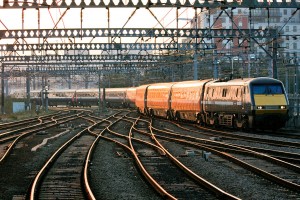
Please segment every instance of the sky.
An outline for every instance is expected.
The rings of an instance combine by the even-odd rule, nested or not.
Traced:
[[[135,11],[135,8],[110,8],[110,28],[163,28],[176,28],[176,8],[150,8],[151,12],[144,8],[140,8]],[[81,25],[81,8],[72,8],[66,11],[65,8],[52,8],[48,9],[40,9],[40,29],[53,29],[63,13],[66,13],[57,25],[58,29],[76,28],[80,29]],[[108,28],[108,11],[104,8],[85,8],[82,12],[82,28]],[[22,30],[22,9],[0,9],[0,30]],[[171,42],[171,38],[144,38],[143,42],[141,38],[133,37],[124,37],[120,38],[114,38],[114,42],[119,43],[146,43],[167,43]],[[38,11],[35,9],[26,9],[24,12],[24,29],[38,29]],[[188,19],[192,19],[195,14],[195,10],[192,8],[182,8],[178,10],[179,15],[178,28],[183,27],[188,28],[191,26]],[[80,38],[75,38],[75,43],[108,43],[112,40],[106,37],[90,38],[86,37]],[[69,38],[48,38],[47,43],[70,43]],[[25,38],[27,44],[39,44],[43,43],[43,39],[31,38]],[[0,44],[12,44],[16,41],[13,39],[0,39]],[[18,51],[16,55],[31,55],[31,51]],[[93,54],[106,53],[98,50],[93,50],[88,53]],[[56,54],[57,52],[47,51],[47,54]],[[21,45],[25,43],[20,38],[18,41]],[[1,51],[0,55],[6,55],[9,53]],[[34,52],[37,54],[43,54],[43,52]],[[59,54],[64,54],[64,52],[60,50]],[[128,53],[134,53],[132,50]]]
[[[150,9],[154,16],[144,8],[137,9],[133,16],[134,8],[110,8],[110,28],[154,28],[152,27],[161,28],[160,22],[165,28],[176,28],[176,8],[152,8]],[[82,14],[82,28],[108,28],[107,15],[107,9],[103,8],[84,8]],[[22,9],[0,9],[0,19],[3,24],[0,24],[0,30],[6,30],[6,28],[11,30],[16,29],[22,29]],[[64,13],[66,9],[58,9],[53,8],[49,9],[41,9],[40,14],[40,29],[53,29],[60,17]],[[62,20],[58,23],[57,28],[81,28],[81,9],[77,8],[72,8],[67,10]],[[38,12],[34,9],[26,9],[24,12],[24,29],[38,29]],[[191,19],[194,15],[194,10],[190,8],[179,8],[180,19]],[[179,20],[178,25],[181,27],[189,27],[187,20]],[[5,43],[6,42],[0,39],[0,43]],[[128,18],[132,15],[131,19],[128,22]],[[53,40],[59,40],[58,38]]]

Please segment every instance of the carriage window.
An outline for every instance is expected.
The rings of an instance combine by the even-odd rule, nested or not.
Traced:
[[[222,92],[222,97],[226,97],[227,91],[227,89],[225,87]]]
[[[212,98],[214,94],[214,88],[212,91]]]
[[[252,90],[254,95],[255,94],[283,94],[283,90],[281,85],[279,84],[275,85],[253,85]]]
[[[239,89],[237,87],[236,94],[236,98],[238,95]]]

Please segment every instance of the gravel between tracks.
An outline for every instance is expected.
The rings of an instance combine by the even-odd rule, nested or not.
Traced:
[[[123,199],[152,200],[161,199],[159,195],[152,188],[141,176],[137,170],[135,165],[133,164],[133,160],[128,153],[124,151],[124,149],[111,142],[100,140],[95,150],[92,160],[92,165],[90,168],[90,174],[89,178],[92,190],[97,200],[98,199]]]
[[[1,169],[0,172],[0,199],[3,200],[13,199],[14,196],[25,196],[28,191],[29,187],[35,176],[52,153],[63,144],[67,140],[74,136],[74,132],[72,131],[65,134],[53,140],[48,141],[46,145],[33,152],[31,150],[35,145],[41,144],[45,137],[50,137],[58,133],[50,130],[50,133],[45,135],[38,135],[34,134],[25,138],[17,144],[11,155],[4,162],[0,164]]]
[[[90,181],[92,189],[97,199],[153,199],[162,199],[147,182],[143,179],[141,175],[137,170],[130,155],[122,148],[111,142],[104,140],[100,140],[96,148],[93,156],[90,174]],[[212,154],[207,162],[199,155],[192,157],[185,156],[185,146],[179,147],[173,143],[163,142],[170,151],[173,154],[188,167],[204,178],[217,185],[222,189],[231,193],[243,199],[270,199],[274,200],[283,199],[296,199],[300,200],[300,193],[290,191],[258,176],[248,171]],[[15,149],[6,161],[0,165],[0,200],[12,199],[18,195],[25,195],[32,180],[45,161],[53,151],[69,138],[75,134],[71,132],[49,141],[46,145],[36,151],[38,152],[31,152],[31,148],[42,142],[43,138],[52,136],[56,134],[51,132],[46,135],[32,135],[18,143]],[[124,124],[118,127],[118,129],[124,129]]]
[[[256,175],[251,172],[246,170],[219,157],[215,155],[211,155],[206,162],[204,158],[203,159],[200,152],[198,155],[189,157],[185,156],[185,146],[164,141],[160,141],[173,155],[177,156],[180,161],[199,175],[224,190],[240,198],[245,199],[258,199],[271,200],[294,199],[300,199],[300,193],[290,191]]]

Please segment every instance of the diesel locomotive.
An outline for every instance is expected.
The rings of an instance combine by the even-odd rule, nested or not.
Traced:
[[[158,116],[175,120],[184,120],[193,121],[201,124],[217,126],[224,126],[248,129],[258,128],[265,129],[278,129],[284,126],[288,118],[288,99],[283,85],[281,81],[275,79],[264,77],[259,78],[248,78],[229,80],[206,80],[188,81],[172,83],[160,83],[145,85],[136,88],[136,105],[139,112],[151,116]]]

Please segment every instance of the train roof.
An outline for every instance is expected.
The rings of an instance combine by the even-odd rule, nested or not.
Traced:
[[[73,91],[74,93],[75,89],[51,89],[47,91],[50,92],[69,92]],[[43,91],[40,89],[38,90],[32,90],[29,92],[37,93],[35,92],[39,92]]]
[[[166,83],[160,83],[150,84],[149,89],[154,89],[165,88],[169,88],[177,82],[168,82]]]
[[[105,91],[105,93],[126,93],[127,88],[106,88]]]
[[[130,87],[125,89],[128,91],[135,91],[136,89],[136,87]]]
[[[94,92],[99,90],[99,88],[90,88],[86,89],[77,89],[76,91],[77,93],[86,92]],[[102,91],[102,88],[101,89]]]
[[[173,88],[182,88],[194,86],[194,87],[201,86],[208,82],[212,81],[212,79],[206,79],[204,80],[196,80],[186,81],[178,82],[173,85]]]
[[[225,85],[242,85],[259,84],[265,84],[276,83],[280,83],[282,82],[276,79],[267,77],[258,77],[256,78],[244,78],[228,80],[216,80],[210,83],[210,85],[214,85],[218,86]]]

